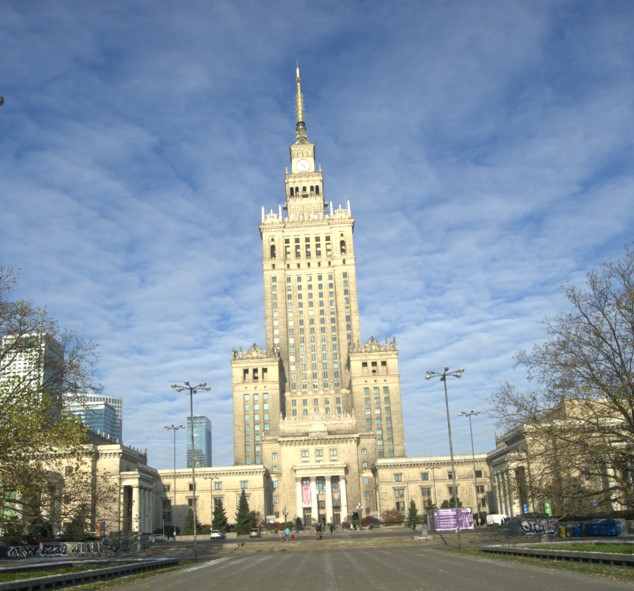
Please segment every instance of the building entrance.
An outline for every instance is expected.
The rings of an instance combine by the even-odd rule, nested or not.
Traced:
[[[312,525],[312,511],[310,507],[304,507],[303,510],[303,523],[305,527],[311,527]]]

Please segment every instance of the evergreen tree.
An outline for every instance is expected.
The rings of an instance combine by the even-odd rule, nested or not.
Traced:
[[[212,526],[212,530],[225,531],[227,526],[227,519],[222,500],[219,500],[215,503],[214,508]]]
[[[410,503],[409,510],[407,518],[407,525],[413,530],[415,530],[417,521],[418,512],[414,500],[411,500]]]
[[[244,490],[242,490],[240,497],[238,510],[236,513],[236,532],[239,534],[248,534],[251,527],[251,516],[248,501]]]
[[[193,511],[191,507],[189,507],[185,520],[183,531],[184,534],[189,535],[193,535],[194,525]],[[197,521],[197,533],[200,532],[202,525]]]

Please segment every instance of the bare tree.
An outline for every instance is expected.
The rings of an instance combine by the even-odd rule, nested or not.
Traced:
[[[531,472],[531,495],[554,500],[561,512],[579,512],[589,507],[608,506],[625,509],[634,506],[633,472],[634,468],[634,250],[629,247],[621,259],[607,264],[589,274],[583,288],[570,287],[565,291],[571,308],[568,312],[546,322],[547,335],[546,342],[516,356],[518,364],[526,369],[529,379],[538,386],[534,390],[523,393],[507,383],[493,397],[495,415],[506,428],[522,429],[526,443],[522,452],[533,465]]]

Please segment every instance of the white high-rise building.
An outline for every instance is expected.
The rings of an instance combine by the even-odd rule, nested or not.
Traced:
[[[52,401],[51,413],[54,418],[60,416],[62,405],[62,395],[64,379],[64,349],[62,344],[50,334],[44,333],[32,333],[21,335],[8,335],[3,337],[1,342],[2,352],[0,359],[0,383],[6,388],[25,393],[29,391],[50,396]]]

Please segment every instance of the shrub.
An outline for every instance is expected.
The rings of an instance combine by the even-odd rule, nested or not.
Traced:
[[[391,510],[387,510],[382,513],[382,520],[385,525],[392,525],[401,524],[403,521],[403,516],[398,510],[395,509]]]

